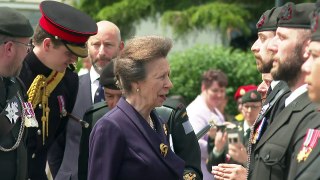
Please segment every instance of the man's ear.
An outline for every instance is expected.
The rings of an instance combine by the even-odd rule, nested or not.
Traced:
[[[122,50],[124,47],[124,42],[122,40],[119,45],[120,52],[121,50],[122,52]]]
[[[205,85],[203,84],[201,84],[201,92],[205,91],[206,89]]]
[[[305,62],[309,57],[310,55],[309,49],[309,45],[311,41],[312,40],[307,40],[309,41],[305,41],[303,44],[302,51],[303,49],[303,56]]]
[[[14,49],[13,46],[13,42],[9,41],[5,43],[4,44],[4,55],[7,56],[11,56],[14,50],[12,49]]]
[[[43,41],[42,46],[45,51],[48,51],[49,50],[51,45],[53,45],[51,39],[49,38],[45,38]]]

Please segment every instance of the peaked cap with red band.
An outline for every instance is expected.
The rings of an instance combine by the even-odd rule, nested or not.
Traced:
[[[48,33],[52,35],[57,39],[62,40],[67,48],[74,54],[80,57],[86,57],[88,54],[86,43],[90,36],[97,34],[97,26],[95,21],[91,17],[77,9],[73,7],[66,4],[54,1],[42,1],[40,4],[40,9],[42,16],[39,21],[40,27]]]

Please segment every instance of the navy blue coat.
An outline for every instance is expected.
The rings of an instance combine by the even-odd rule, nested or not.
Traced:
[[[88,180],[95,180],[97,179],[102,180],[117,180],[115,179],[124,180],[130,179],[149,180],[151,179],[156,180],[175,180],[182,179],[184,167],[184,162],[170,150],[170,147],[162,128],[160,121],[152,111],[151,116],[154,121],[155,120],[156,131],[155,132],[142,117],[131,105],[127,103],[125,99],[121,98],[117,104],[117,106],[110,111],[99,120],[93,129],[90,136],[89,149],[88,174]],[[168,148],[166,155],[161,154],[160,147],[161,144],[165,144]]]

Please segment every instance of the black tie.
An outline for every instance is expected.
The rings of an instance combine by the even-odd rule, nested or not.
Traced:
[[[249,128],[246,130],[245,141],[248,141],[249,137],[250,137],[251,129],[252,128]]]
[[[104,101],[104,91],[102,87],[102,86],[99,85],[99,86],[96,92],[95,93],[94,100],[94,104],[99,102]]]
[[[271,92],[272,90],[271,85],[268,89],[267,93],[267,97]]]

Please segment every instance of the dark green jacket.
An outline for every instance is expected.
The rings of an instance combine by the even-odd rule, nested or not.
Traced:
[[[8,149],[12,147],[17,141],[18,136],[21,126],[22,118],[21,120],[22,110],[22,102],[20,101],[25,101],[25,93],[24,89],[18,79],[14,78],[7,78],[6,81],[4,79],[0,78],[0,137],[0,143],[1,147]],[[17,148],[11,151],[7,152],[0,150],[0,168],[1,180],[25,180],[27,171],[27,161],[26,138],[26,133],[27,128],[24,128],[22,138]],[[11,118],[9,114],[14,115]],[[9,123],[13,121],[13,119],[15,123]],[[11,110],[11,112],[8,111]]]

